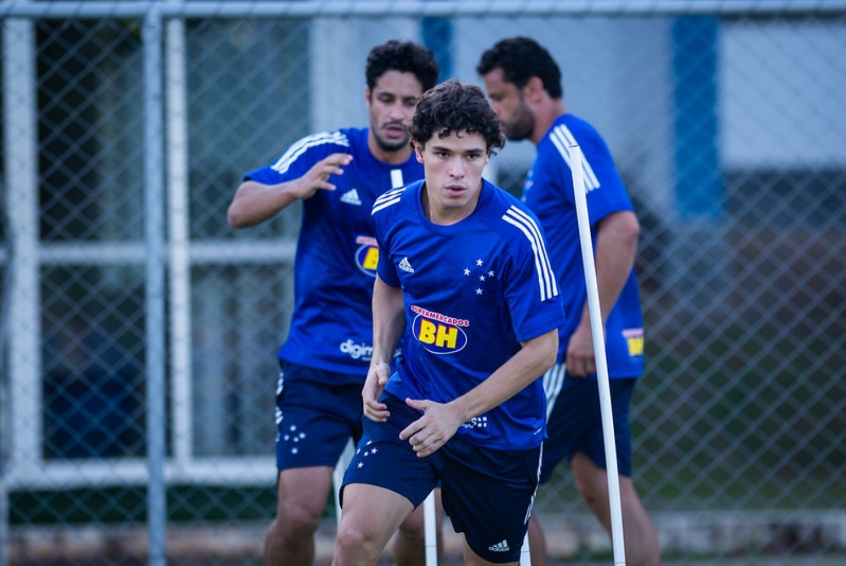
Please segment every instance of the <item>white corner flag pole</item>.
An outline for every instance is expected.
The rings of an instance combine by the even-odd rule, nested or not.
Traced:
[[[598,292],[597,280],[589,217],[584,183],[583,162],[581,148],[575,144],[569,146],[570,164],[573,182],[580,242],[587,289],[588,304],[595,355],[605,454],[606,458],[611,521],[613,556],[615,566],[625,566],[625,556],[620,493],[612,410],[603,324]]]

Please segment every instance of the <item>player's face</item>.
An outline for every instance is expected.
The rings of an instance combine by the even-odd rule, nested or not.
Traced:
[[[480,133],[454,132],[442,139],[436,135],[422,146],[415,144],[416,159],[423,164],[425,176],[425,192],[423,205],[429,219],[436,224],[448,225],[456,223],[470,215],[477,205],[482,185],[482,173],[489,160],[488,150],[484,136]]]
[[[517,141],[527,139],[532,135],[535,125],[534,116],[527,104],[522,92],[515,84],[506,81],[501,68],[496,68],[483,77],[486,89],[491,105],[500,121],[502,131],[509,140]]]
[[[372,90],[367,89],[366,96],[370,117],[370,126],[371,140],[378,146],[371,149],[384,155],[376,155],[383,158],[385,154],[400,152],[405,153],[403,159],[407,158],[411,136],[410,129],[414,110],[423,92],[422,85],[414,74],[390,70],[381,76]]]

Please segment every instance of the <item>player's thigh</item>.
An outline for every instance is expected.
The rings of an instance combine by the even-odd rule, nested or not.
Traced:
[[[599,466],[588,456],[583,452],[578,451],[574,454],[571,460],[571,470],[578,488],[581,493],[587,498],[595,501],[600,504],[608,500],[607,473],[605,469]]]
[[[500,562],[493,562],[486,560],[475,553],[465,541],[463,548],[463,557],[465,566],[516,566],[520,563],[518,561]]]
[[[575,481],[581,494],[587,500],[600,516],[610,520],[610,501],[607,471],[597,465],[583,453],[577,452],[572,459],[571,466]],[[633,481],[631,477],[623,475],[618,475],[618,482],[621,506],[626,520],[639,522],[645,514]]]
[[[344,486],[344,503],[337,538],[345,544],[355,545],[366,542],[380,549],[384,548],[394,533],[415,508],[408,498],[389,489],[367,483],[352,483]]]
[[[409,515],[400,527],[400,532],[404,535],[414,538],[425,538],[425,502],[416,507],[413,512]],[[434,500],[434,515],[436,532],[440,533],[442,526],[443,511],[440,493],[440,489],[436,488],[432,492]]]
[[[332,484],[332,476],[333,468],[326,466],[312,466],[314,467],[290,468],[279,472],[277,487],[277,515],[281,521],[315,523],[319,521],[323,514]]]

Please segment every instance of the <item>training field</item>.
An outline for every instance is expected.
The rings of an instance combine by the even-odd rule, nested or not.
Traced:
[[[278,370],[274,354],[287,335],[293,303],[293,266],[302,207],[292,206],[262,226],[236,231],[227,225],[226,210],[244,174],[277,158],[289,145],[310,133],[368,124],[362,65],[370,48],[390,38],[414,39],[435,51],[443,76],[481,85],[474,69],[482,52],[503,37],[528,34],[547,46],[562,68],[566,109],[596,125],[607,141],[642,223],[637,265],[644,313],[646,375],[636,388],[632,405],[634,472],[638,491],[657,528],[666,565],[829,565],[846,562],[846,117],[846,0],[669,1],[665,0],[508,1],[492,0],[365,0],[124,2],[76,1],[0,3],[2,78],[0,220],[0,565],[125,564],[259,564],[264,530],[274,514],[274,391]],[[538,493],[535,509],[547,525],[555,563],[611,564],[609,542],[581,501],[567,469]],[[517,195],[535,153],[529,142],[511,142],[490,163],[484,175]],[[331,551],[333,507],[329,501],[318,547],[323,564]],[[458,560],[457,541],[451,537],[448,558]]]

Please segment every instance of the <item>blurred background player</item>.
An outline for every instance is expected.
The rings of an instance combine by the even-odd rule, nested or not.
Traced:
[[[537,488],[546,404],[539,377],[555,362],[563,312],[542,234],[533,215],[517,199],[481,178],[492,151],[505,143],[499,124],[481,89],[450,80],[425,93],[413,117],[412,135],[417,158],[424,166],[426,179],[381,196],[373,210],[374,226],[381,253],[373,301],[373,357],[364,390],[364,435],[343,479],[343,511],[336,541],[335,566],[376,564],[382,549],[398,526],[440,481],[443,506],[456,532],[465,533],[464,557],[467,564],[517,564]],[[393,351],[404,332],[403,351],[391,376]]]
[[[314,537],[330,493],[333,469],[349,439],[357,441],[361,434],[362,409],[361,392],[370,361],[372,329],[371,297],[379,254],[371,226],[371,209],[376,197],[387,191],[423,177],[423,169],[411,153],[410,124],[415,107],[422,94],[436,84],[439,70],[433,52],[414,43],[393,40],[373,48],[367,57],[365,99],[370,118],[369,128],[346,128],[312,135],[297,141],[273,163],[246,174],[228,210],[229,225],[241,229],[262,223],[300,199],[304,204],[295,262],[295,304],[287,340],[278,352],[281,371],[276,389],[277,457],[277,512],[265,539],[265,560],[268,565],[311,566],[315,553]],[[400,530],[394,553],[397,564],[424,564],[422,507]]]
[[[559,361],[543,378],[548,401],[548,439],[544,445],[541,484],[548,482],[558,462],[567,457],[582,497],[610,534],[611,527],[606,465],[593,346],[568,151],[568,146],[576,142],[583,151],[586,191],[595,252],[598,288],[605,333],[614,421],[627,565],[650,566],[660,564],[660,548],[652,522],[641,504],[631,477],[631,438],[629,412],[633,390],[638,378],[643,375],[643,325],[634,263],[640,228],[629,198],[604,140],[590,124],[566,111],[559,68],[547,50],[529,38],[519,37],[501,40],[483,54],[476,69],[483,78],[490,101],[500,120],[505,134],[511,140],[529,139],[536,147],[536,157],[524,183],[522,199],[538,217],[548,237],[550,258],[557,273],[568,322],[561,330]],[[529,530],[533,566],[546,565],[546,548],[543,530],[533,515]]]

